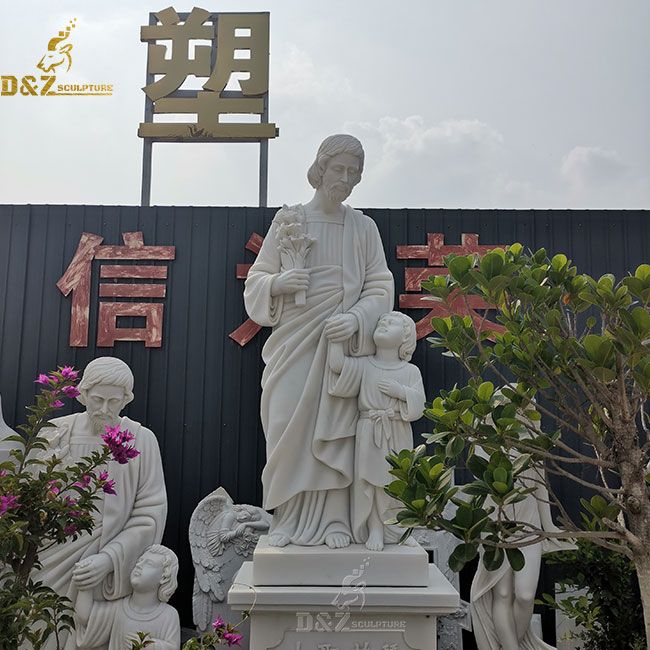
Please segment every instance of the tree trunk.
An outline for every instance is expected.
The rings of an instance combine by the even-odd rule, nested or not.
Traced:
[[[644,614],[644,618],[646,639],[646,649],[650,650],[650,555],[644,555],[640,557],[635,557],[635,564]]]

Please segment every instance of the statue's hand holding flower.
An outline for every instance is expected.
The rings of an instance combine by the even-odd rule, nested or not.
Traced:
[[[274,219],[276,230],[277,247],[280,254],[282,272],[274,281],[272,289],[275,295],[286,293],[294,293],[295,305],[304,306],[306,302],[306,292],[309,282],[308,272],[304,270],[307,256],[316,240],[306,232],[304,213],[284,205]]]

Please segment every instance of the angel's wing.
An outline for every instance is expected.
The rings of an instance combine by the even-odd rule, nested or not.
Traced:
[[[195,578],[192,602],[193,612],[193,622],[200,631],[207,631],[211,622],[212,609],[213,601],[208,593],[205,593],[200,586],[197,578]]]
[[[220,572],[221,564],[208,548],[208,532],[215,518],[219,516],[234,503],[226,491],[222,488],[218,488],[200,502],[193,513],[190,522],[188,534],[193,562],[195,570],[195,590],[197,603],[195,607],[201,616],[210,607],[213,601],[223,601],[225,597],[224,591],[221,585],[223,580]],[[210,610],[206,615],[210,617]]]

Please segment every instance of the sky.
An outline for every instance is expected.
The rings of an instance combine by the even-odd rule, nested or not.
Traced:
[[[366,154],[364,177],[350,199],[354,205],[372,207],[650,209],[650,4],[645,0],[471,0],[346,1],[284,0],[214,0],[197,5],[212,11],[271,11],[270,117],[281,133],[269,146],[269,206],[309,200],[312,192],[305,177],[321,139],[332,133],[348,132],[362,140]],[[139,27],[148,22],[148,13],[168,6],[147,0],[23,0],[19,2],[7,3],[0,26],[0,75],[31,75],[50,38],[74,17],[72,69],[56,82],[114,84],[113,97],[52,97],[0,96],[0,203],[139,204],[143,145],[136,132],[143,115],[146,44],[139,41]],[[254,144],[163,144],[153,145],[152,205],[257,205],[258,146]],[[189,11],[193,5],[175,4],[177,11]]]

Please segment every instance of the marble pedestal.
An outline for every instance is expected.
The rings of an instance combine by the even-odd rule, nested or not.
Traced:
[[[358,546],[335,550],[313,549],[324,578],[316,578],[316,582],[332,582],[332,576],[337,576],[338,584],[303,584],[307,572],[304,547],[290,546],[272,551],[282,557],[278,561],[284,568],[281,585],[256,584],[258,558],[262,558],[262,580],[266,581],[272,568],[266,564],[265,539],[261,537],[253,562],[243,563],[228,593],[228,603],[233,610],[250,611],[250,650],[436,650],[436,618],[456,611],[460,604],[459,594],[435,565],[426,563],[426,553],[419,546],[412,549],[388,547],[388,552],[371,552]],[[423,552],[425,557],[422,573],[417,577],[418,586],[377,584],[386,582],[386,576],[399,576],[400,563],[420,562]],[[303,557],[292,563],[291,558]],[[357,565],[359,554],[363,556]],[[292,578],[294,566],[296,577]]]

